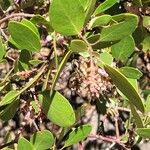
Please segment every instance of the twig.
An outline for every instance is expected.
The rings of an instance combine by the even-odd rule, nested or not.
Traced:
[[[78,150],[84,150],[83,145],[82,141],[81,143],[80,141],[78,144]]]
[[[0,28],[1,35],[3,36],[6,41],[8,41],[8,37],[7,36],[3,30],[3,29]]]
[[[109,137],[105,137],[100,135],[90,135],[89,138],[100,140],[105,141],[111,143],[115,143],[122,147],[124,150],[129,150],[124,146],[125,145],[121,143],[118,139]]]
[[[2,145],[1,144],[0,149],[2,149],[9,146],[14,144],[17,143],[17,140],[14,140],[10,142]]]
[[[15,13],[13,14],[12,14],[8,16],[7,16],[4,18],[0,20],[0,25],[10,19],[16,17],[30,17],[31,18],[35,16],[34,14],[30,14],[22,13]]]
[[[122,111],[131,112],[131,110],[127,108],[121,107],[115,107],[119,110]]]
[[[120,140],[120,137],[118,125],[118,117],[117,116],[113,119],[115,119],[115,127],[116,135],[116,139]]]
[[[41,131],[40,130],[38,126],[34,120],[32,120],[32,124],[33,124],[37,131]]]

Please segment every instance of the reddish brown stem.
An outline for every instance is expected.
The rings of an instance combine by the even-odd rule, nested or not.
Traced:
[[[30,17],[31,18],[36,15],[32,14],[28,14],[24,13],[15,13],[10,15],[9,15],[4,18],[0,20],[0,25],[10,19],[16,17]]]

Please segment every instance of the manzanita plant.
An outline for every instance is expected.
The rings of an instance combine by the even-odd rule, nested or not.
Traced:
[[[148,65],[150,58],[149,52],[150,48],[150,21],[149,12],[144,11],[150,4],[150,2],[145,0],[134,0],[133,2],[114,0],[107,0],[103,1],[97,0],[66,0],[36,1],[30,0],[26,1],[0,0],[0,14],[2,14],[0,21],[0,101],[0,118],[2,122],[8,122],[18,116],[18,121],[22,113],[25,126],[20,126],[19,134],[18,132],[13,140],[8,132],[4,139],[1,148],[24,150],[28,150],[65,149],[68,147],[78,145],[78,149],[87,149],[85,143],[93,139],[105,141],[113,144],[112,146],[118,145],[120,149],[127,149],[140,142],[145,138],[150,138],[150,118],[149,114],[150,110],[150,85],[149,80],[150,78]],[[97,133],[93,132],[94,127],[90,121],[84,121],[92,106],[99,116],[103,115],[104,119],[98,120],[98,124],[102,123],[98,128]],[[112,137],[105,135],[105,127],[104,123],[106,118],[110,118],[114,121],[115,133]],[[143,54],[146,59],[147,66],[146,72],[141,69],[145,66],[138,60]],[[24,133],[26,124],[29,124],[32,131],[28,134]],[[123,121],[119,122],[123,113],[126,113],[128,117]],[[121,123],[125,131],[120,131],[120,125]],[[78,103],[75,97],[80,99],[81,103]],[[45,126],[47,121],[50,127]]]

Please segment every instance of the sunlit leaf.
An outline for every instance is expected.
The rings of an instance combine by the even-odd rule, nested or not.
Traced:
[[[71,145],[76,144],[81,141],[85,139],[90,133],[92,129],[92,127],[91,126],[87,124],[88,125],[84,125],[80,126],[72,131],[73,132],[70,132],[65,141],[65,143],[64,147],[67,147]]]
[[[108,65],[105,65],[104,67],[106,71],[110,76],[113,81],[117,87],[129,100],[135,107],[136,105],[136,108],[142,112],[145,112],[145,108],[143,102],[143,101],[139,94],[133,86],[128,80],[125,76],[116,69]]]

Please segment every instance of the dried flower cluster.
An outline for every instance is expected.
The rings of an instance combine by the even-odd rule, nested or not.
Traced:
[[[100,98],[100,96],[110,93],[110,92],[114,86],[112,84],[110,79],[104,69],[98,67],[94,64],[91,69],[90,60],[86,58],[80,57],[78,61],[75,61],[76,69],[75,67],[75,72],[70,79],[69,84],[70,87],[72,91],[73,92],[81,97],[86,98],[91,101],[92,100],[94,100]]]

